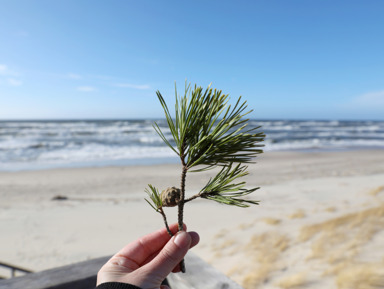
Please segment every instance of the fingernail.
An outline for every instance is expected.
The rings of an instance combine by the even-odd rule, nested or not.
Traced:
[[[184,231],[181,231],[177,233],[175,237],[174,242],[178,247],[182,247],[189,246],[191,241],[189,234]]]

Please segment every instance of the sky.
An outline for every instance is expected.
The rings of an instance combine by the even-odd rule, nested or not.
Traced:
[[[258,119],[321,119],[344,120],[384,120],[384,0],[263,0],[211,1],[107,0],[0,0],[0,119],[108,119],[157,118],[164,116],[155,92],[159,90],[171,109],[175,101],[175,84],[179,94],[183,95],[186,82],[195,85],[220,89],[235,102],[240,95],[248,104],[248,108],[253,110],[251,117]]]

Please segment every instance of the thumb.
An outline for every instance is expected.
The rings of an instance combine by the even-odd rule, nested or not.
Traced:
[[[191,238],[189,234],[184,231],[179,231],[176,235],[172,237],[159,253],[151,262],[146,265],[146,270],[153,272],[160,278],[165,279],[168,275],[181,261],[189,250],[191,243]]]

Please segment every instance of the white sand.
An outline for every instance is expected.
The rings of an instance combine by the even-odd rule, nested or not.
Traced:
[[[258,163],[250,166],[250,174],[247,178],[248,186],[262,186],[254,195],[255,199],[261,200],[261,205],[245,209],[220,205],[208,200],[196,200],[185,205],[185,220],[190,230],[198,231],[202,242],[193,250],[199,256],[247,288],[296,288],[299,284],[306,288],[355,288],[359,281],[352,278],[374,278],[384,281],[384,239],[384,209],[376,211],[366,211],[371,208],[384,207],[384,150],[314,153],[281,152],[267,153],[258,158]],[[114,253],[127,243],[162,226],[162,219],[144,200],[144,190],[148,183],[161,189],[179,184],[180,169],[178,165],[62,169],[5,173],[0,172],[0,260],[37,271]],[[190,173],[187,178],[187,194],[191,195],[204,185],[209,174]],[[171,222],[175,222],[177,214],[175,207],[166,210]],[[50,199],[57,195],[67,196],[68,200],[55,202]],[[312,230],[302,231],[306,225],[322,224]],[[365,214],[346,215],[366,210]]]

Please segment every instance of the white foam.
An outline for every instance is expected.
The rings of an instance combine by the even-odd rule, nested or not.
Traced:
[[[70,146],[66,148],[42,153],[38,158],[37,161],[50,162],[63,162],[61,161],[69,162],[103,160],[130,159],[161,157],[170,157],[174,156],[174,152],[167,147],[154,147],[132,146],[123,146],[115,147],[97,144],[91,144],[83,146]]]
[[[0,122],[0,164],[6,167],[16,163],[29,164],[47,163],[54,164],[69,164],[82,162],[133,159],[141,159],[170,158],[175,155],[163,142],[152,127],[153,121],[149,120],[121,120],[117,121],[69,121],[57,122],[53,121],[43,122],[36,121],[28,122]],[[364,121],[345,122],[341,121],[305,121],[267,120],[257,121],[251,119],[248,128],[262,125],[261,131],[266,132],[265,150],[317,150],[365,148],[384,148],[384,122]],[[172,140],[171,134],[165,120],[157,121],[168,140]]]

